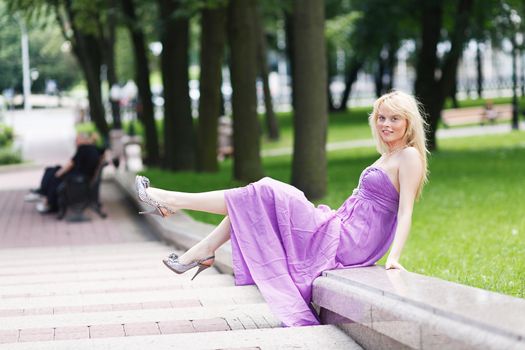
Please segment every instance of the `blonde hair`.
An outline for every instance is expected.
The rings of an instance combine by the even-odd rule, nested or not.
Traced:
[[[369,117],[369,122],[373,137],[376,143],[376,148],[380,154],[388,152],[388,147],[377,134],[376,127],[377,120],[380,107],[384,105],[388,109],[400,117],[407,121],[407,126],[404,138],[405,137],[407,145],[415,148],[419,153],[423,166],[424,172],[416,194],[416,198],[420,197],[423,187],[428,181],[428,166],[427,155],[429,152],[426,146],[425,130],[427,125],[423,117],[424,113],[422,106],[412,95],[399,91],[393,91],[379,97],[375,102],[373,106],[373,110]]]

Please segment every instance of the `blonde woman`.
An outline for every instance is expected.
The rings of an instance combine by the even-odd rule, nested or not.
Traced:
[[[361,173],[358,187],[337,211],[322,205],[316,207],[295,187],[269,178],[235,189],[202,193],[187,193],[167,191],[150,187],[148,178],[137,176],[136,184],[140,199],[154,207],[151,213],[166,216],[180,209],[196,210],[226,215],[225,219],[205,238],[180,257],[172,254],[162,262],[177,274],[198,266],[196,275],[213,264],[215,250],[231,238],[234,275],[237,285],[256,284],[273,311],[285,326],[314,325],[320,323],[310,305],[313,282],[324,270],[372,265],[392,247],[386,262],[386,269],[403,269],[399,261],[410,230],[414,202],[420,194],[427,177],[427,154],[424,135],[424,123],[417,100],[405,93],[396,90],[379,98],[374,104],[373,111],[368,119],[381,156]]]

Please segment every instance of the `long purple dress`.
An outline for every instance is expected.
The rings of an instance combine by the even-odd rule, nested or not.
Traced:
[[[232,252],[235,281],[237,285],[256,284],[274,314],[287,326],[299,326],[320,324],[310,305],[313,282],[324,270],[372,265],[384,255],[392,242],[396,226],[399,195],[388,176],[381,168],[367,167],[361,175],[358,187],[336,212],[323,204],[317,207],[308,201],[302,192],[294,187],[270,178],[264,178],[247,186],[226,191],[225,198],[231,225]]]

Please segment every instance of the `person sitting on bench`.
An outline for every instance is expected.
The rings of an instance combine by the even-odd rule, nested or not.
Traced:
[[[498,117],[498,111],[494,109],[494,105],[492,99],[491,101],[490,99],[486,101],[482,117],[481,123],[482,127],[485,123],[487,121],[492,124],[496,123],[495,122]]]
[[[66,164],[59,166],[49,167],[45,169],[44,174],[41,181],[40,188],[33,190],[25,198],[26,201],[35,201],[44,196],[44,200],[37,203],[36,208],[41,214],[56,212],[58,211],[58,194],[57,189],[69,176],[78,175],[85,175],[88,179],[93,176],[100,162],[100,158],[104,152],[94,144],[94,137],[83,133],[78,133],[76,137],[76,152],[72,158]]]

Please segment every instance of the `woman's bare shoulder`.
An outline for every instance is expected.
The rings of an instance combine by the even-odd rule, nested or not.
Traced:
[[[419,153],[417,149],[416,148],[412,146],[407,146],[409,147],[406,147],[400,152],[403,157],[419,157]]]
[[[401,164],[399,165],[404,165],[410,167],[417,167],[422,166],[421,156],[418,150],[414,147],[407,147],[401,151],[400,158]]]

